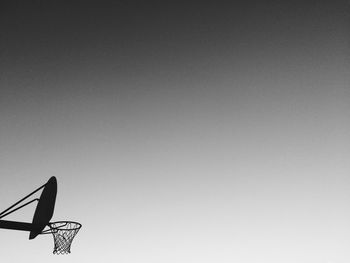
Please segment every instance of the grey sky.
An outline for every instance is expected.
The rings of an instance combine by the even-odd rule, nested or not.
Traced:
[[[348,4],[252,5],[188,5],[153,3],[149,5],[125,4],[68,5],[50,6],[38,3],[26,6],[3,6],[1,17],[4,39],[1,44],[0,107],[0,198],[3,209],[54,176],[58,178],[58,196],[53,220],[76,220],[84,225],[72,246],[72,254],[64,258],[51,255],[53,243],[51,236],[40,236],[31,242],[24,232],[1,230],[0,242],[3,261],[70,262],[191,262],[288,263],[349,262],[350,223],[349,134],[350,93],[349,86],[349,35]],[[12,220],[31,221],[33,206],[11,216]]]

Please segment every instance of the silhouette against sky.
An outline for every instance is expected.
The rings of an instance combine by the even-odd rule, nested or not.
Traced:
[[[349,2],[263,2],[206,3],[150,1],[139,4],[134,1],[60,1],[56,3],[41,1],[9,2],[0,4],[0,167],[1,180],[0,197],[2,210],[53,176],[57,177],[58,189],[53,221],[68,220],[81,222],[83,227],[72,244],[72,253],[64,258],[52,255],[53,236],[39,236],[29,242],[27,232],[0,230],[2,262],[118,262],[129,263],[164,262],[315,263],[325,262],[348,263],[350,259],[350,192],[349,161],[350,157],[349,22]],[[9,216],[8,220],[31,221],[35,207],[29,206]]]

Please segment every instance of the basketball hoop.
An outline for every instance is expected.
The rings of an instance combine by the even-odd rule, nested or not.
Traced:
[[[0,213],[0,229],[5,229],[26,231],[30,232],[29,237],[30,240],[35,238],[40,234],[52,234],[54,239],[54,249],[53,254],[69,254],[70,252],[71,244],[74,238],[81,228],[82,226],[80,223],[71,221],[64,221],[50,222],[53,215],[55,205],[57,190],[57,180],[53,175],[47,182],[47,183],[41,186]],[[15,221],[3,220],[2,218],[34,202],[38,202],[33,216],[32,223]],[[36,198],[21,205],[21,203],[42,189],[42,192],[40,198]],[[44,230],[48,225],[49,229]]]
[[[78,232],[80,229],[82,225],[80,223],[69,221],[57,221],[59,222],[55,222],[49,223],[50,230],[48,231],[53,234],[54,242],[54,247],[53,254],[69,254],[70,252],[71,244],[75,236]]]

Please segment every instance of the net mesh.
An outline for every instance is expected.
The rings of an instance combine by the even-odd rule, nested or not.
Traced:
[[[54,247],[53,254],[69,254],[70,252],[71,244],[75,236],[81,228],[81,224],[76,222],[65,221],[62,221],[58,222],[50,223],[51,233],[53,234],[54,240]]]

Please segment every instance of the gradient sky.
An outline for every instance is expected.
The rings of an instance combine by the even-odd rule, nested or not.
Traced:
[[[58,180],[58,194],[53,221],[64,220],[80,221],[84,226],[72,244],[72,254],[68,256],[52,256],[53,241],[51,236],[40,236],[29,242],[27,232],[0,230],[1,262],[110,262],[133,263],[211,262],[230,263],[350,263],[350,151],[349,2],[317,1],[284,3],[280,1],[260,3],[188,3],[156,1],[139,4],[134,1],[121,1],[88,3],[84,1],[61,1],[57,4],[38,1],[0,3],[0,201],[4,209],[55,175]],[[33,206],[9,216],[8,220],[32,221]]]

